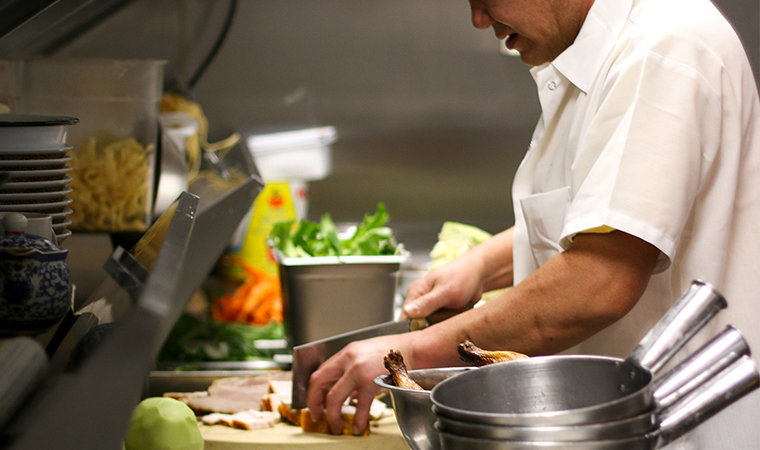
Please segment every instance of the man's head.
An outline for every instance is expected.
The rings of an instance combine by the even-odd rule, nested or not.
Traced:
[[[493,28],[497,39],[507,38],[507,47],[519,52],[523,62],[529,65],[535,66],[551,61],[573,43],[594,0],[469,0],[471,8],[473,26],[479,29]]]

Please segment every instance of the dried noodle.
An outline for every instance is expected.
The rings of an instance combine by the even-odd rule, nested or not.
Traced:
[[[72,160],[68,163],[72,168],[70,175],[72,179],[69,185],[73,190],[70,195],[73,201],[70,207],[73,211],[69,217],[72,221],[71,229],[87,231],[142,231],[146,229],[149,206],[148,192],[152,146],[145,147],[132,138],[122,139],[99,149],[95,137],[89,139],[72,154]]]

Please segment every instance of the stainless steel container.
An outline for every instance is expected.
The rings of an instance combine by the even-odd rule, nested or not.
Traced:
[[[394,301],[400,265],[408,256],[362,256],[295,258],[279,258],[283,303],[283,313],[286,331],[290,345],[295,346],[381,323],[394,320]]]
[[[411,450],[440,450],[440,443],[438,433],[434,426],[436,417],[432,411],[432,403],[430,399],[430,390],[436,385],[442,381],[470,370],[477,369],[473,367],[453,367],[413,370],[409,372],[409,377],[422,387],[422,391],[398,387],[394,384],[390,375],[379,376],[374,380],[375,384],[389,390],[396,419],[404,437]]]

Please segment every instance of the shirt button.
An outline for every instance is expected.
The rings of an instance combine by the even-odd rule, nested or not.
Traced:
[[[557,83],[554,81],[550,81],[548,84],[548,89],[552,91],[556,89],[557,87]]]

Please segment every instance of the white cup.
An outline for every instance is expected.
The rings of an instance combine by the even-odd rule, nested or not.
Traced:
[[[32,213],[25,212],[21,213],[27,218],[27,225],[24,233],[42,237],[50,241],[55,245],[57,245],[57,241],[52,229],[52,218],[50,215],[39,213]],[[0,235],[5,233],[2,222],[3,217],[10,212],[0,212]]]

